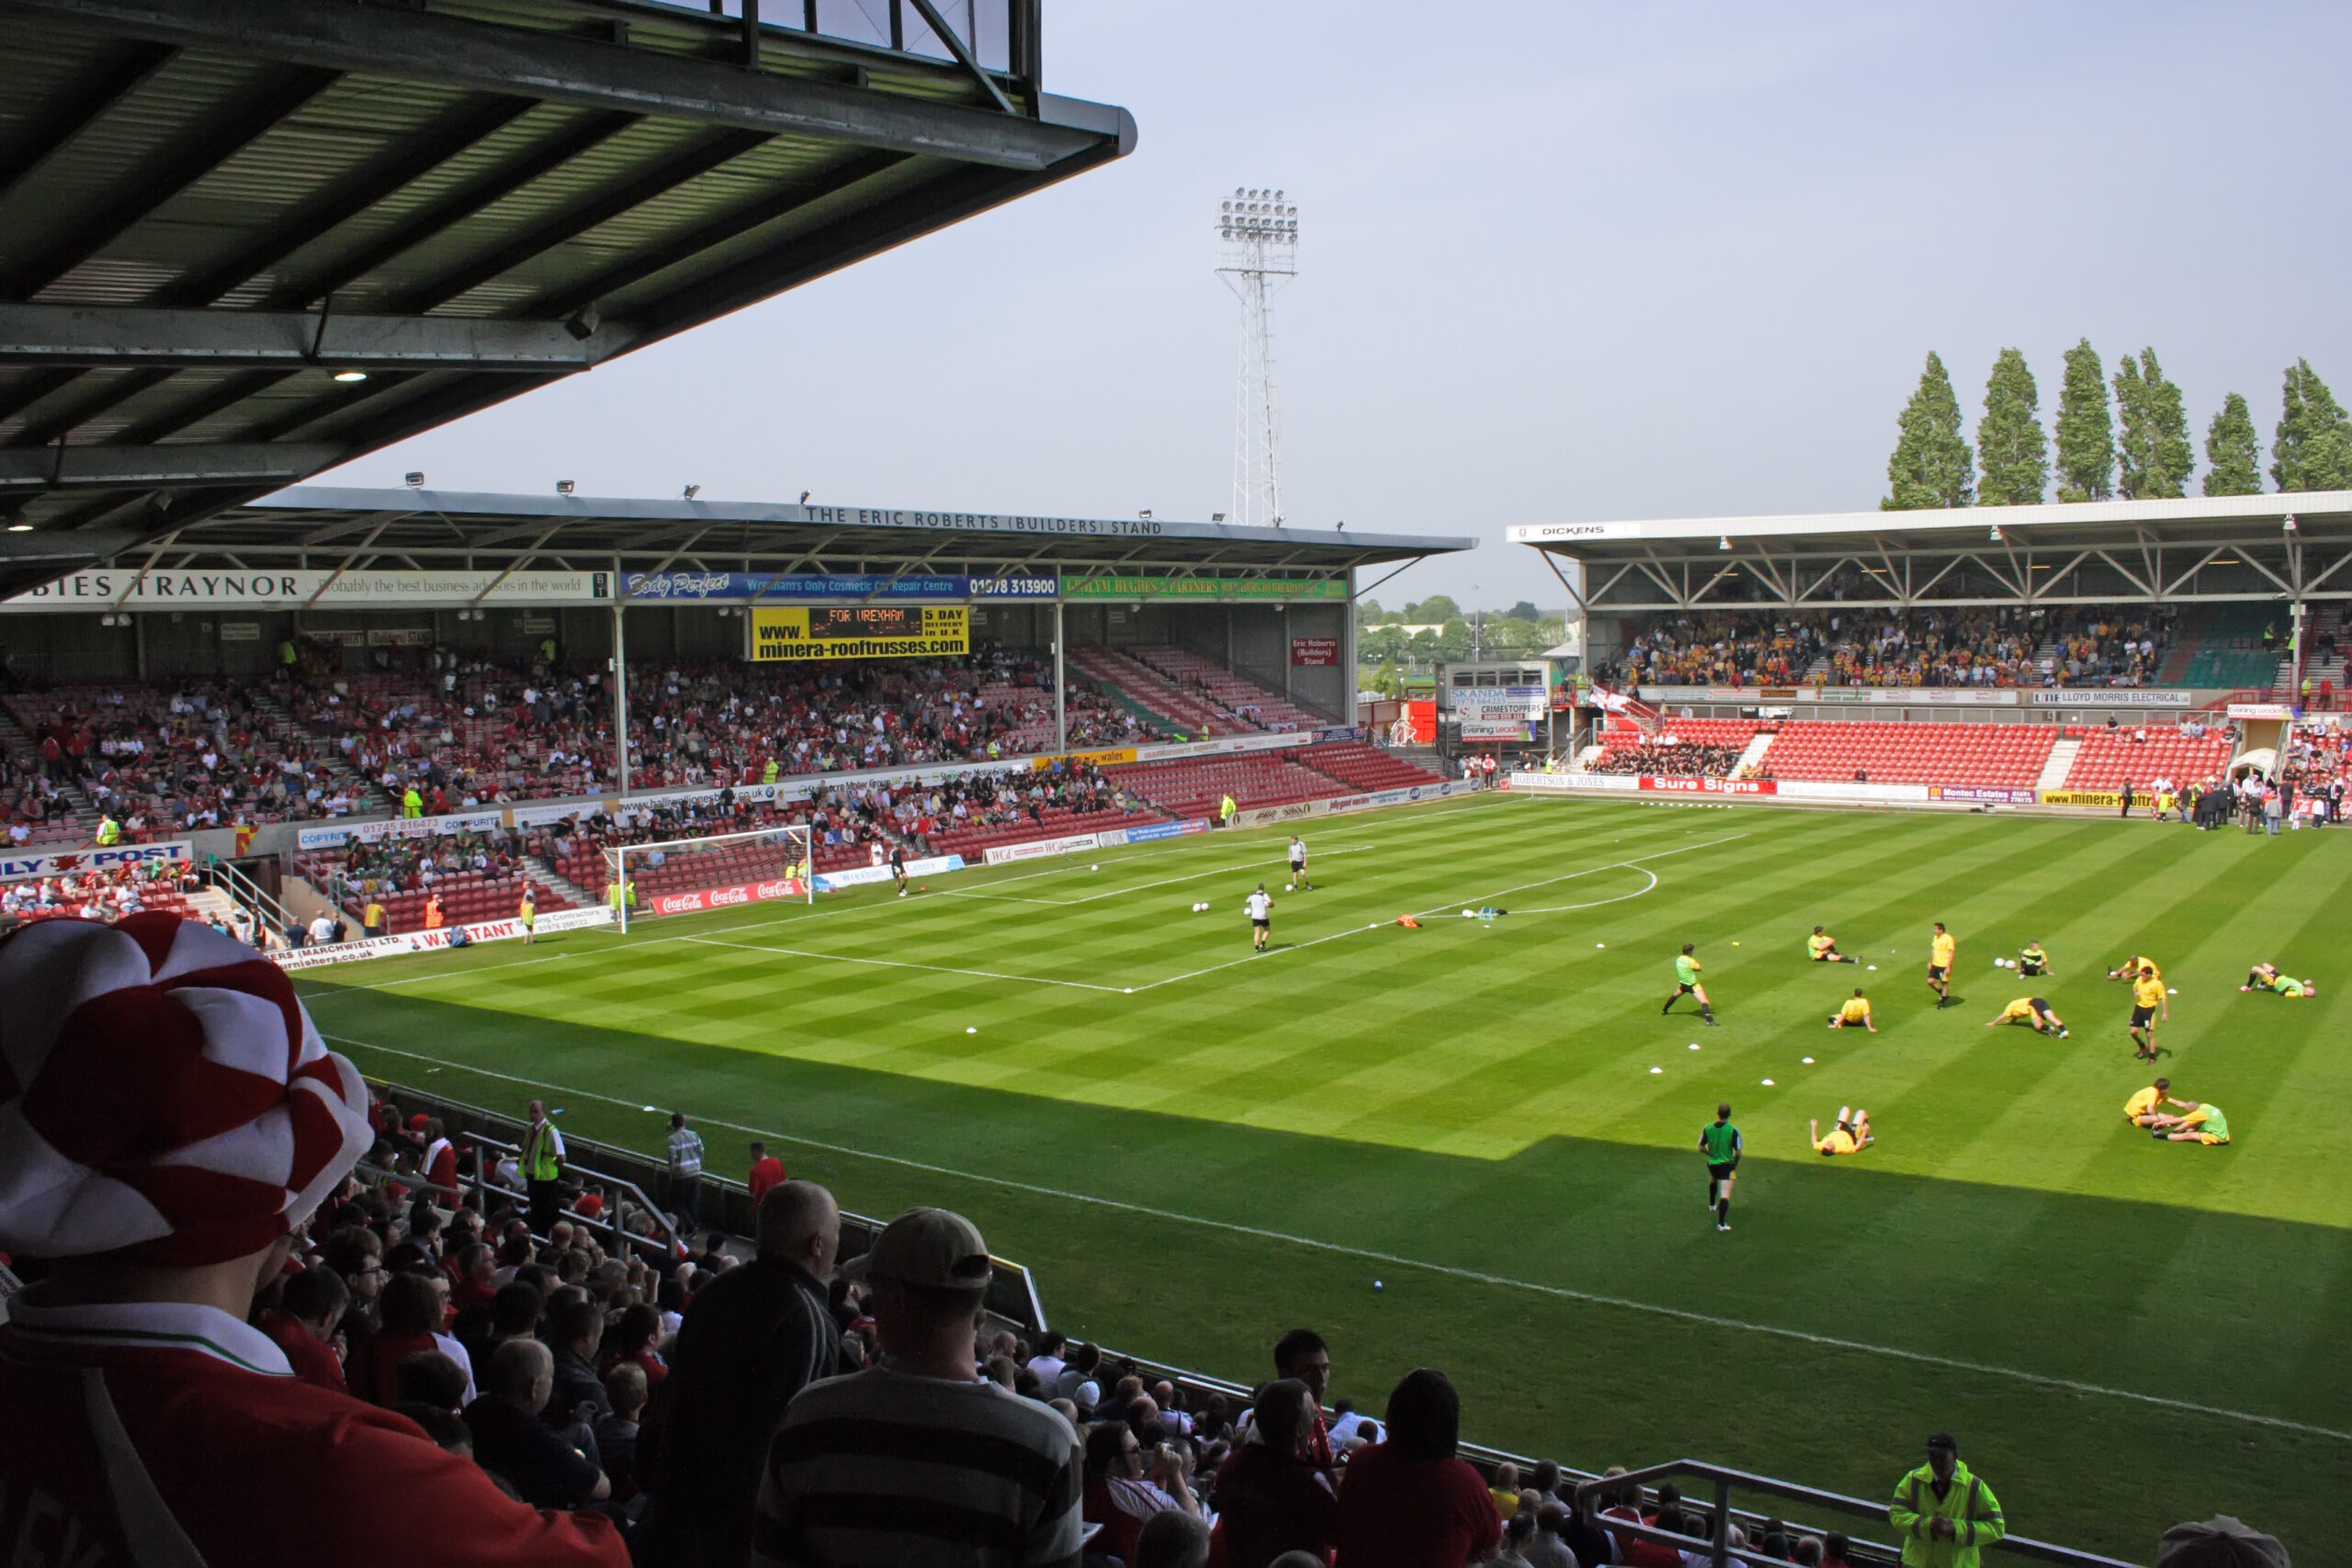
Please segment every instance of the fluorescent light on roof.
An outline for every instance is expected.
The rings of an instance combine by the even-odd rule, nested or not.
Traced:
[[[369,378],[367,372],[356,369],[346,369],[334,373],[333,378],[335,382],[343,384],[353,384],[364,382]]]

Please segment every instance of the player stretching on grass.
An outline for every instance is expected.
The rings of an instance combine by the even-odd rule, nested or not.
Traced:
[[[2231,1142],[2227,1121],[2220,1107],[2210,1103],[2194,1103],[2167,1097],[2168,1102],[2184,1107],[2183,1115],[2159,1115],[2151,1122],[2153,1136],[2158,1140],[2195,1143],[2209,1146],[2225,1145]]]
[[[2151,1086],[2136,1091],[2127,1101],[2124,1111],[2127,1120],[2136,1126],[2143,1128],[2154,1127],[2163,1115],[2159,1107],[2169,1099],[2170,1081],[2167,1077],[2158,1077]]]
[[[2018,968],[2020,975],[2031,977],[2039,977],[2050,974],[2048,954],[2037,942],[2030,942],[2018,952]]]
[[[2269,991],[2289,998],[2301,998],[2315,994],[2315,985],[2283,975],[2273,964],[2257,964],[2249,973],[2247,983],[2240,987],[2241,992]]]
[[[1245,905],[1252,930],[1253,953],[1261,953],[1266,951],[1270,934],[1272,901],[1263,883],[1260,883],[1253,893],[1246,897]]]
[[[1809,1120],[1809,1134],[1813,1146],[1818,1154],[1827,1156],[1856,1154],[1874,1141],[1866,1111],[1850,1111],[1841,1107],[1837,1123],[1831,1134],[1826,1139],[1819,1135],[1817,1119]]]
[[[1718,1232],[1727,1232],[1732,1190],[1743,1146],[1741,1134],[1730,1122],[1731,1106],[1726,1102],[1718,1104],[1715,1121],[1703,1126],[1697,1141],[1708,1168],[1707,1203],[1714,1213]]]
[[[1670,1012],[1675,1003],[1685,994],[1692,995],[1700,1005],[1702,1021],[1710,1027],[1714,1026],[1711,1005],[1698,976],[1702,965],[1695,959],[1693,944],[1686,943],[1674,962],[1678,987],[1662,1010],[1662,1016]]]
[[[1939,1010],[1950,1004],[1949,988],[1950,977],[1956,957],[1956,942],[1948,932],[1943,922],[1933,922],[1930,960],[1927,969],[1927,982],[1929,988],[1939,995],[1937,1007]]]
[[[1842,1004],[1838,1012],[1828,1017],[1827,1025],[1831,1030],[1860,1026],[1873,1033],[1877,1032],[1871,1013],[1871,1005],[1865,997],[1863,989],[1858,987],[1854,990],[1852,997]]]
[[[1312,890],[1312,885],[1306,874],[1306,850],[1302,839],[1294,833],[1289,841],[1288,855],[1292,887]]]
[[[2154,1027],[2160,1013],[2163,1021],[2169,1022],[2168,999],[2163,981],[2153,965],[2144,965],[2132,982],[2134,1007],[2131,1016],[2130,1033],[2135,1043],[2135,1059],[2157,1060]]]
[[[1816,924],[1807,942],[1810,961],[1821,963],[1859,963],[1859,959],[1838,953],[1835,939],[1826,934],[1823,926]]]
[[[2061,1038],[2068,1037],[2068,1029],[2044,998],[2032,997],[2018,998],[2009,1003],[2001,1014],[1988,1022],[1987,1027],[1996,1027],[2006,1023],[2029,1023],[2038,1032]]]

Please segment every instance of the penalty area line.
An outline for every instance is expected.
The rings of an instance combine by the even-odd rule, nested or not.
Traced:
[[[1615,1310],[1978,1375],[2001,1378],[2052,1390],[2093,1395],[2352,1443],[2352,1431],[1944,1355],[1898,1348],[1516,1278],[1288,1233],[958,1168],[711,1117],[701,1117],[709,1124],[808,1148],[1014,1191],[1428,1273],[1443,1278]],[[643,1108],[619,1098],[330,1033],[330,1041],[636,1111]]]

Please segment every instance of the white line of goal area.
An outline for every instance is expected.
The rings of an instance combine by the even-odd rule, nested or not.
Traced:
[[[1068,875],[1079,871],[1075,864],[1058,866],[1021,876],[1002,878],[978,887],[944,888],[944,896],[988,901],[1009,901],[1058,908],[1066,908],[1213,877],[1250,872],[1270,866],[1282,870],[1288,868],[1287,857],[1279,853],[1272,858],[1208,868],[1181,875],[1122,886],[1067,898],[1040,898],[993,892],[994,888],[1044,875]],[[1376,852],[1378,844],[1343,845],[1316,852],[1316,860]]]
[[[1388,921],[1376,921],[1362,927],[1352,923],[1340,931],[1129,987],[892,959],[849,955],[706,936],[691,936],[674,939],[697,944],[865,966],[887,967],[1125,995],[1141,994],[1271,957],[1279,958],[1387,926]],[[1536,912],[1557,912],[1616,902],[1645,894],[1657,886],[1657,878],[1642,863],[1715,847],[1751,836],[1741,832],[1708,841],[1456,898],[1412,913],[1415,919],[1436,916],[1466,905],[1476,908],[1504,896],[1624,869],[1640,871],[1650,877],[1647,886],[1634,893]]]
[[[1972,1374],[2009,1380],[2052,1390],[2098,1396],[2352,1443],[2352,1431],[1951,1356],[1904,1348],[1511,1277],[1486,1271],[972,1171],[716,1118],[697,1117],[707,1124],[769,1140],[1063,1201],[1150,1218],[1564,1301]],[[547,1091],[642,1111],[646,1108],[616,1097],[330,1033],[323,1039]]]

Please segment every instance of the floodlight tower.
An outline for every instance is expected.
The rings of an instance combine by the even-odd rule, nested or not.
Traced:
[[[1234,521],[1244,525],[1280,525],[1283,520],[1274,389],[1272,299],[1296,274],[1297,208],[1287,204],[1282,189],[1238,188],[1222,203],[1217,225],[1221,247],[1217,271],[1242,305],[1232,506]]]

